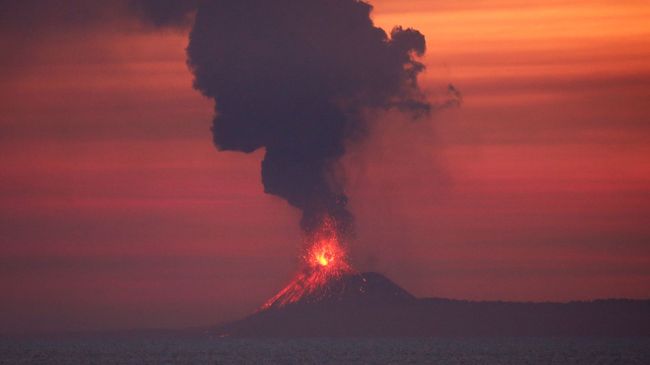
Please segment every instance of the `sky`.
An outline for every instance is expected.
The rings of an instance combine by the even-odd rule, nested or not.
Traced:
[[[645,1],[436,1],[375,0],[372,20],[387,31],[397,24],[417,28],[427,37],[426,70],[419,82],[432,102],[444,100],[449,83],[462,92],[463,105],[434,112],[428,119],[414,122],[400,113],[382,113],[369,138],[345,156],[350,207],[356,218],[357,236],[348,249],[357,270],[381,272],[415,295],[476,300],[562,301],[620,297],[650,299],[650,23],[650,5]],[[63,16],[54,8],[0,18],[0,66],[0,264],[0,328],[6,333],[202,326],[235,319],[253,311],[287,283],[298,269],[301,240],[298,212],[278,197],[264,194],[260,179],[261,150],[250,154],[216,151],[210,130],[214,104],[192,88],[192,75],[186,64],[187,29],[153,30],[130,18],[106,12]]]

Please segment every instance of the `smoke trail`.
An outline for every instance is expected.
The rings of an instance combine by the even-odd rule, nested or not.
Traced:
[[[364,118],[364,110],[396,108],[418,115],[429,111],[430,106],[424,99],[418,87],[417,76],[425,67],[413,58],[425,52],[425,37],[416,30],[397,27],[388,35],[381,29],[374,26],[370,18],[371,6],[363,1],[349,0],[199,0],[187,50],[189,66],[195,76],[194,87],[215,101],[215,115],[212,128],[215,146],[220,150],[250,152],[264,147],[265,155],[262,165],[262,178],[265,192],[281,197],[303,212],[301,226],[308,233],[316,229],[325,216],[331,216],[340,232],[351,233],[352,216],[348,209],[343,175],[339,161],[346,151],[346,145],[364,138],[370,121]],[[157,9],[153,14],[153,23],[160,25],[168,18],[172,24],[186,15],[189,9],[166,0],[163,11],[154,1],[139,0],[141,13]]]

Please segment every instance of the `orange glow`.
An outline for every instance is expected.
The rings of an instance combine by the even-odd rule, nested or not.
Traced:
[[[321,264],[323,266],[327,266],[329,262],[329,257],[324,256],[327,254],[323,253],[322,253],[317,256],[317,257],[319,264]]]
[[[305,260],[309,267],[325,269],[326,268],[336,271],[341,270],[340,265],[347,266],[345,259],[346,254],[340,242],[338,235],[333,227],[331,219],[327,218],[320,229],[311,240],[308,244],[307,254],[305,256]]]
[[[418,1],[418,5],[390,0],[375,0],[374,20],[376,24],[386,29],[402,24],[418,29],[427,36],[427,48],[431,50],[425,58],[428,70],[423,83],[436,82],[436,78],[449,79],[467,92],[470,82],[486,79],[494,81],[498,78],[537,78],[556,77],[570,82],[576,78],[591,77],[596,74],[607,75],[635,75],[649,72],[647,58],[650,53],[648,17],[650,13],[650,2],[637,0],[615,1],[609,0],[545,1],[533,0],[524,2],[507,0],[447,2]]]
[[[331,217],[326,217],[319,230],[307,239],[307,246],[305,255],[303,256],[304,262],[303,270],[282,290],[264,304],[262,310],[274,307],[282,307],[300,300],[309,296],[318,296],[326,294],[328,281],[332,279],[353,271],[347,260],[347,255],[340,236]]]

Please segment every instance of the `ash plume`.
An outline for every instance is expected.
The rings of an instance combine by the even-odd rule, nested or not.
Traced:
[[[302,211],[301,227],[308,233],[313,232],[327,215],[333,219],[339,232],[346,234],[352,232],[352,215],[348,209],[344,175],[340,163],[348,144],[357,142],[367,134],[371,121],[364,117],[365,110],[394,108],[417,115],[427,114],[431,108],[418,87],[417,78],[425,66],[414,58],[425,53],[425,37],[415,29],[394,28],[389,35],[382,29],[374,26],[370,16],[372,8],[367,2],[352,0],[199,0],[187,50],[188,64],[195,77],[194,88],[215,101],[215,115],[212,128],[215,146],[220,150],[250,153],[264,147],[265,153],[261,168],[264,191],[282,198]],[[175,25],[188,14],[189,9],[169,1],[163,1],[164,7],[156,7],[157,2],[140,0],[137,9],[156,25]]]
[[[191,21],[191,14],[198,6],[199,0],[136,0],[129,3],[130,10],[140,17],[148,23],[156,27],[184,27],[189,25]]]

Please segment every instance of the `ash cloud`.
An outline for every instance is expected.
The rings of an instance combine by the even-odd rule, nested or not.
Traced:
[[[199,4],[199,0],[137,0],[129,2],[129,7],[132,12],[148,23],[156,27],[177,27],[182,28],[190,25],[191,21],[191,14],[195,11]]]
[[[429,112],[431,108],[418,87],[417,78],[425,66],[414,58],[425,53],[425,38],[418,30],[396,27],[389,34],[374,25],[370,17],[372,7],[363,1],[349,0],[228,0],[207,0],[192,4],[197,6],[187,52],[189,66],[195,76],[194,87],[216,102],[212,129],[215,145],[219,150],[249,152],[264,148],[266,152],[261,168],[265,192],[281,197],[303,212],[301,226],[308,233],[315,230],[325,216],[332,217],[341,233],[352,233],[352,216],[347,207],[344,176],[340,162],[348,144],[361,140],[367,134],[371,120],[364,118],[364,110],[395,108],[418,116]],[[131,5],[154,24],[174,26],[190,12],[185,2],[138,0]]]

